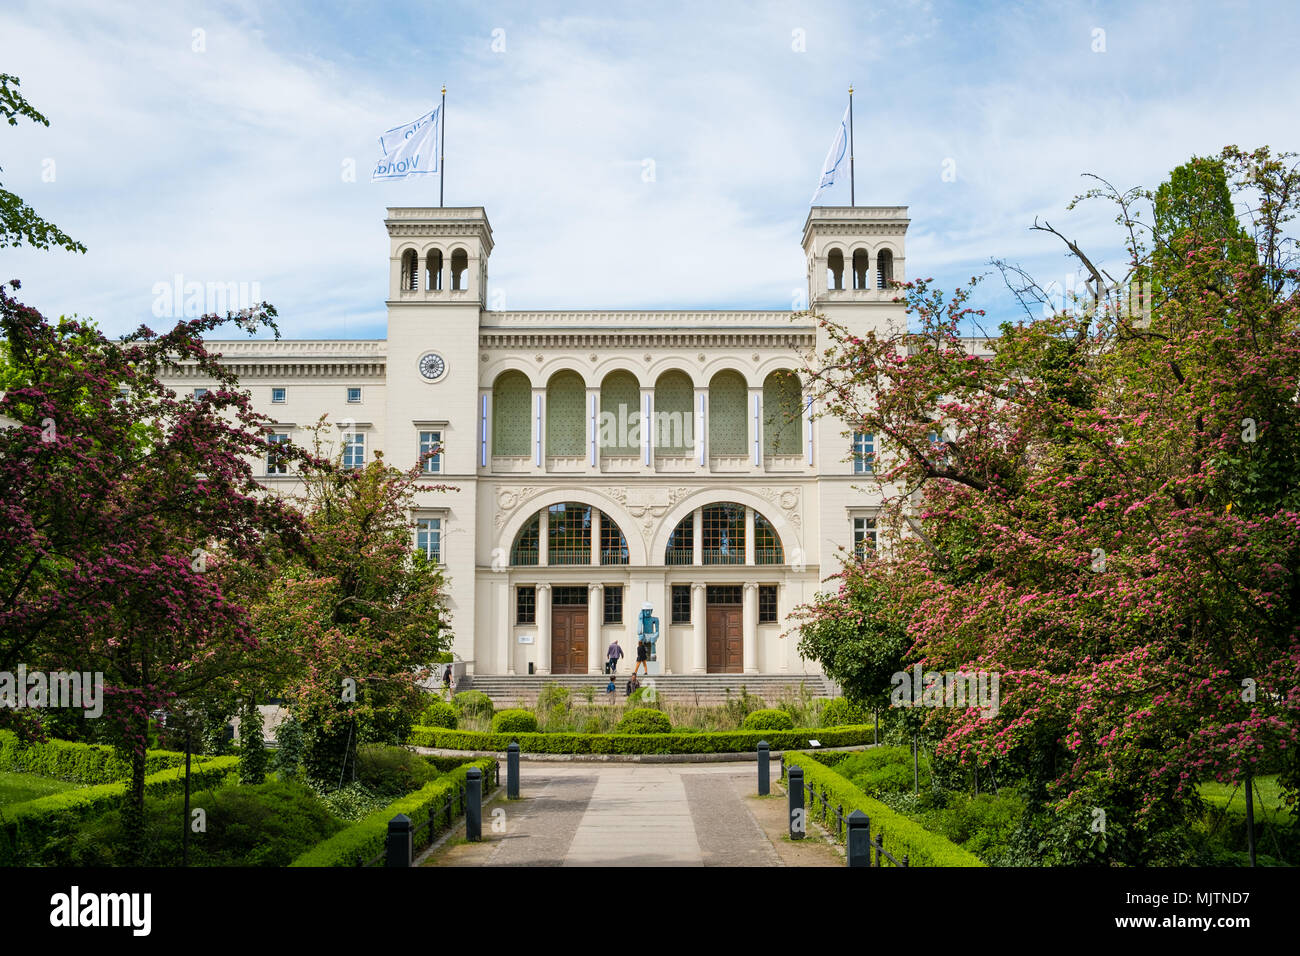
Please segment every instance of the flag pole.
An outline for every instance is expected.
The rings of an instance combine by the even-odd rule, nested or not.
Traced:
[[[440,119],[440,139],[439,150],[440,154],[439,163],[439,203],[440,209],[444,204],[445,155],[445,105],[446,89],[444,85],[441,90],[442,98],[439,115]]]
[[[849,91],[850,146],[850,163],[851,207],[855,205],[855,178],[854,157],[853,134],[853,88],[850,84]]]

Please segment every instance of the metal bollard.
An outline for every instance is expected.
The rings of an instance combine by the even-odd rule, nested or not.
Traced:
[[[790,767],[788,774],[789,817],[790,839],[795,840],[800,840],[804,838],[807,825],[804,804],[803,770],[798,765]]]
[[[870,867],[871,863],[870,854],[870,832],[869,817],[860,810],[855,810],[848,816],[848,822],[846,842],[847,854],[847,866],[852,867]]]
[[[767,741],[760,741],[757,745],[758,783],[758,796],[766,796],[770,794],[770,747]]]
[[[413,836],[412,821],[405,814],[399,814],[389,821],[386,848],[385,867],[408,867],[412,866],[413,850]]]
[[[518,799],[520,795],[520,748],[517,741],[512,741],[507,747],[507,799]]]
[[[473,842],[481,841],[482,835],[481,815],[482,811],[482,771],[476,767],[471,767],[466,774],[466,801],[465,805],[466,827],[466,840]]]

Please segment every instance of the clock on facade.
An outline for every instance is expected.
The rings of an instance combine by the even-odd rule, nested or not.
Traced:
[[[444,359],[436,353],[428,353],[419,358],[419,369],[421,373],[427,380],[434,381],[442,377],[446,370],[446,364]]]

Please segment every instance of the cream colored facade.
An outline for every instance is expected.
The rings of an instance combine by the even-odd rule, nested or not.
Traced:
[[[488,264],[495,243],[484,208],[389,208],[388,337],[386,341],[237,341],[213,343],[281,433],[302,438],[301,429],[326,413],[342,435],[363,435],[365,462],[379,449],[393,465],[418,461],[422,437],[442,443],[435,480],[457,490],[424,495],[415,518],[437,523],[437,555],[448,575],[455,652],[472,674],[600,673],[608,644],[617,637],[629,658],[635,657],[637,611],[647,602],[662,625],[652,673],[730,672],[792,674],[817,671],[797,655],[795,638],[781,638],[789,611],[812,598],[853,544],[855,519],[870,519],[879,498],[856,469],[844,423],[821,417],[783,372],[798,371],[822,342],[814,319],[784,311],[490,311]],[[906,207],[813,207],[803,231],[810,309],[859,331],[905,321],[881,278],[905,279]],[[269,488],[291,488],[294,476],[266,475]],[[198,378],[172,382],[180,390],[204,385]]]

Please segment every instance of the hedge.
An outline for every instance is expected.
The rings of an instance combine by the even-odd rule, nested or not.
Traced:
[[[6,807],[0,807],[0,865],[37,865],[46,845],[87,817],[108,811],[121,803],[128,790],[129,782],[117,782],[64,791]],[[221,784],[227,775],[238,768],[238,756],[201,758],[191,766],[191,791],[211,789]],[[184,790],[185,770],[181,767],[162,770],[145,777],[145,796],[157,796]]]
[[[747,714],[742,723],[742,728],[750,730],[794,730],[794,721],[791,715],[785,711],[774,709],[761,709]]]
[[[803,770],[804,784],[813,783],[818,793],[825,788],[830,806],[842,805],[845,818],[854,810],[861,810],[869,817],[872,839],[877,840],[883,831],[885,849],[900,861],[905,853],[909,858],[909,866],[950,867],[982,867],[987,865],[977,857],[940,835],[927,830],[919,824],[869,796],[846,779],[820,762],[814,753],[785,753],[783,765],[783,782],[788,782],[788,768],[797,765]],[[815,816],[813,809],[808,807],[809,818]]]
[[[786,731],[677,732],[656,734],[506,733],[488,733],[425,727],[415,727],[407,741],[413,745],[440,749],[503,752],[512,740],[517,741],[522,752],[539,753],[600,754],[746,753],[755,752],[759,741],[766,740],[774,751],[807,749],[814,738],[824,747],[857,746],[873,742],[873,728],[865,726],[827,729],[801,729]]]
[[[399,813],[406,814],[416,826],[425,821],[431,807],[437,809],[443,807],[446,795],[464,782],[469,767],[478,767],[484,773],[484,794],[486,796],[490,769],[497,762],[492,758],[480,758],[458,768],[362,819],[302,854],[289,865],[293,867],[354,867],[358,858],[369,860],[385,850],[389,821]],[[428,840],[427,829],[423,837]]]
[[[88,784],[107,784],[129,780],[131,772],[130,762],[112,746],[80,743],[54,739],[45,742],[20,740],[12,731],[0,730],[0,771],[18,771],[66,781]],[[146,753],[146,776],[184,764],[184,753],[152,750]]]

